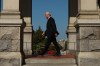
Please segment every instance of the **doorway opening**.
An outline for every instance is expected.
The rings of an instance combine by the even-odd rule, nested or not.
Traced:
[[[46,25],[47,21],[44,15],[45,13],[45,12],[49,11],[52,15],[52,16],[55,20],[58,31],[60,33],[58,37],[57,36],[57,40],[59,44],[59,45],[61,48],[61,50],[62,54],[66,54],[66,52],[63,52],[67,50],[67,45],[66,47],[67,43],[67,37],[66,32],[68,24],[68,16],[69,18],[68,13],[68,9],[69,11],[68,6],[68,0],[59,1],[57,0],[51,1],[51,0],[49,1],[45,0],[41,1],[37,0],[31,0],[33,1],[32,4],[32,18],[33,28],[35,33],[33,35],[33,46],[34,44],[33,48],[33,52],[35,49],[37,53],[37,49],[39,53],[40,51],[43,47],[45,44],[45,39],[43,42],[43,38],[41,42],[41,38],[38,37],[42,37],[38,35],[43,33],[41,32],[44,32],[46,29]],[[51,54],[54,52],[49,50],[55,50],[55,48],[52,44],[49,49],[48,54],[51,53]],[[40,38],[40,42],[37,42],[37,40],[39,40]]]

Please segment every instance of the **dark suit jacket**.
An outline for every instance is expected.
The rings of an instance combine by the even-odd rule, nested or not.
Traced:
[[[45,34],[48,38],[53,38],[51,39],[55,38],[55,34],[56,32],[59,36],[59,34],[56,27],[55,20],[51,17],[50,17],[47,22]]]

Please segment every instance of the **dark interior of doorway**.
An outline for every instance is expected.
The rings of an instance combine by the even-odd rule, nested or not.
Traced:
[[[100,0],[98,0],[98,5],[100,9]]]

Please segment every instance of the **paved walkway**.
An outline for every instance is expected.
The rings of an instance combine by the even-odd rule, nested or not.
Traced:
[[[47,55],[43,56],[39,56],[35,57],[31,55],[30,56],[26,56],[25,63],[26,61],[26,65],[22,65],[25,66],[77,66],[75,58],[75,55],[73,54],[66,54],[68,55],[57,56]]]
[[[48,58],[46,59],[51,58],[51,59],[58,58],[75,58],[75,55],[73,54],[66,54],[68,55],[56,56],[49,55],[41,56],[37,56],[35,57],[31,55],[30,56],[26,56],[26,60],[28,58],[42,58],[40,59],[44,58],[42,59],[46,58],[44,59]]]

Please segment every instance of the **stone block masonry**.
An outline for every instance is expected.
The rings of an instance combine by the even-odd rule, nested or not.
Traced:
[[[21,40],[22,40],[22,36],[21,36],[23,28],[22,27],[23,22],[21,18],[20,20],[19,4],[19,0],[3,0],[3,10],[1,11],[0,20],[0,66],[22,66],[22,56],[20,51],[22,51],[21,46],[22,45]],[[11,4],[12,3],[14,4]]]

